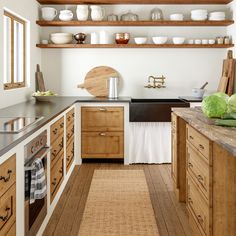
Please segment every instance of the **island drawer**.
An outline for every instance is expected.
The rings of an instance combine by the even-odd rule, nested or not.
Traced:
[[[58,136],[63,134],[64,128],[64,117],[61,117],[60,119],[53,124],[51,125],[50,132],[50,139],[51,145],[58,137]]]
[[[75,112],[74,108],[72,109],[66,113],[66,121],[67,125],[68,125],[74,122]]]
[[[16,197],[15,199],[16,193],[16,186],[14,183],[10,188],[5,194],[1,196],[0,201],[0,235],[6,235],[15,221],[16,219]]]
[[[206,160],[209,164],[210,162],[210,157],[211,153],[210,146],[210,142],[205,136],[201,134],[189,125],[187,125],[187,140],[205,157],[205,162]]]
[[[211,231],[210,218],[210,210],[208,206],[200,194],[197,188],[189,175],[187,173],[187,209],[189,213],[190,222],[192,217],[193,221],[194,220],[198,227],[200,234],[198,235],[205,235],[209,236]]]
[[[193,179],[199,188],[200,191],[206,199],[207,203],[209,203],[210,199],[211,190],[210,187],[210,176],[211,168],[204,160],[204,156],[203,158],[202,154],[198,153],[194,147],[188,142],[186,147],[187,153],[186,157],[187,159],[187,170],[189,174],[193,177]]]
[[[68,173],[68,171],[70,166],[74,158],[74,141],[72,140],[67,147],[66,154],[66,169]]]
[[[2,196],[12,184],[16,182],[16,156],[15,154],[6,161],[2,164],[0,166],[0,196]]]
[[[63,154],[64,148],[64,137],[62,136],[60,137],[53,143],[51,151],[51,169],[54,165],[56,161],[57,163],[58,158]]]
[[[81,109],[82,123],[82,131],[101,131],[105,132],[110,131],[123,131],[124,129],[124,108],[122,107],[82,107]]]
[[[67,125],[66,132],[66,140],[67,142],[73,137],[74,133],[74,123],[71,123],[68,127]]]

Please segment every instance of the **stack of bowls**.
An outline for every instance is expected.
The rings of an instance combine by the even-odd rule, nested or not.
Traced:
[[[225,12],[211,12],[209,15],[209,20],[214,21],[221,21],[225,20],[226,16]]]
[[[191,19],[194,21],[202,21],[207,20],[208,16],[208,13],[206,9],[195,9],[197,10],[192,10],[191,13]]]
[[[183,21],[184,19],[184,15],[182,14],[177,13],[175,14],[171,14],[170,16],[170,20],[173,21]]]
[[[67,44],[72,42],[73,40],[73,34],[69,33],[52,33],[50,36],[51,41],[55,44]]]

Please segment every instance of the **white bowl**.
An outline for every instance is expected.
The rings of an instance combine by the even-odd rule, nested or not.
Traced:
[[[163,36],[155,36],[157,37],[152,37],[153,42],[156,44],[165,44],[167,42],[168,38],[169,37]]]
[[[208,16],[206,15],[191,15],[191,20],[196,21],[202,21],[207,20]]]
[[[215,44],[215,39],[210,39],[209,38],[208,43],[212,45],[213,44]]]
[[[185,40],[185,38],[183,37],[174,37],[172,40],[174,44],[184,44]]]
[[[145,44],[147,41],[147,37],[135,37],[134,40],[136,44]]]
[[[177,14],[179,13],[175,14],[171,14],[170,16],[170,20],[175,21],[183,21],[184,17],[183,14]]]
[[[67,44],[72,42],[73,38],[73,34],[69,33],[54,33],[50,35],[50,37],[51,41],[55,44]]]
[[[193,88],[192,91],[192,96],[198,98],[203,98],[203,96],[205,92],[205,90],[203,89],[197,88]]]

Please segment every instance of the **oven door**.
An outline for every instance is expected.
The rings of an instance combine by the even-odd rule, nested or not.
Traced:
[[[31,175],[31,171],[32,169],[30,164],[26,165],[25,166],[25,236],[35,236],[39,229],[47,213],[47,195],[42,199],[38,199],[32,204],[30,204],[30,193]],[[41,149],[35,156],[30,159],[30,163],[32,163],[34,159],[39,158],[41,159],[43,164],[45,173],[46,181],[47,183],[47,154],[50,150],[49,146],[45,148]]]

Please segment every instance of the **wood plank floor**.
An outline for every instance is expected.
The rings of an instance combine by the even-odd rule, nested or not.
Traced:
[[[84,163],[80,167],[76,166],[59,201],[47,226],[44,233],[44,236],[49,236],[53,235],[58,236],[78,236],[78,232],[91,182],[94,170],[97,169],[143,169],[145,173],[150,193],[150,195],[160,235],[164,236],[168,235],[173,236],[185,236],[193,235],[188,223],[187,214],[184,204],[179,203],[176,199],[173,191],[170,165],[133,165],[125,166],[121,164],[111,163],[106,164],[104,163],[99,164],[91,163]]]

